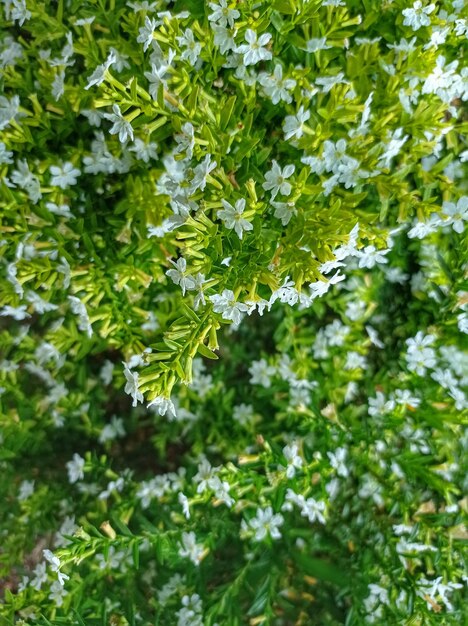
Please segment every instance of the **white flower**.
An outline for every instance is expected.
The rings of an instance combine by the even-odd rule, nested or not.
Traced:
[[[247,43],[237,47],[236,52],[243,55],[243,62],[245,66],[252,65],[263,60],[272,60],[272,53],[262,46],[267,45],[270,41],[272,36],[268,33],[264,33],[258,37],[256,32],[248,28],[245,34],[245,39]]]
[[[202,603],[198,594],[193,594],[192,596],[184,595],[182,598],[182,608],[174,614],[178,617],[176,626],[203,626],[202,607]],[[215,623],[214,626],[218,626]]]
[[[19,111],[20,103],[19,96],[14,95],[10,100],[4,96],[0,96],[0,131],[7,127],[12,120],[17,120],[19,117],[25,115]]]
[[[442,208],[442,217],[446,220],[443,225],[451,225],[454,231],[460,234],[463,233],[464,227],[464,221],[468,221],[468,196],[464,196],[458,200],[457,204],[450,202],[444,202]]]
[[[106,443],[107,441],[111,441],[119,437],[125,437],[125,432],[122,419],[112,415],[111,422],[105,425],[101,432],[99,436],[99,443]]]
[[[133,141],[134,136],[133,133],[133,129],[131,125],[124,117],[121,112],[119,105],[114,104],[112,108],[114,113],[105,113],[104,117],[114,124],[113,125],[109,132],[112,134],[118,134],[121,143],[125,143],[129,138]]]
[[[147,408],[155,407],[159,415],[163,416],[167,415],[168,419],[171,420],[176,417],[176,410],[174,405],[172,401],[168,398],[162,396],[158,396],[148,403]]]
[[[292,164],[286,165],[282,170],[276,161],[277,160],[273,160],[271,169],[265,174],[265,182],[261,185],[266,191],[271,190],[271,198],[274,199],[278,193],[286,196],[291,193],[292,187],[290,183],[285,180],[295,172],[295,165]]]
[[[276,64],[272,75],[265,73],[261,73],[259,76],[259,82],[263,87],[266,94],[271,100],[273,104],[277,104],[281,101],[288,103],[292,103],[292,95],[288,92],[296,86],[296,80],[293,79],[283,78],[283,70],[281,64]]]
[[[175,51],[170,50],[168,60],[160,60],[156,63],[151,63],[151,72],[144,72],[144,76],[148,79],[149,83],[148,91],[154,100],[157,99],[159,87],[166,84],[168,70],[175,55]]]
[[[422,577],[419,581],[417,593],[419,596],[426,600],[428,609],[434,610],[434,604],[428,600],[434,601],[436,597],[441,602],[446,606],[448,612],[453,611],[453,606],[446,595],[454,590],[463,588],[463,585],[459,583],[449,582],[446,584],[442,582],[442,577],[438,577],[438,578],[431,580]]]
[[[397,389],[395,392],[395,403],[402,405],[407,405],[411,407],[416,408],[420,405],[421,400],[416,396],[412,394],[410,390],[406,389]]]
[[[132,396],[133,400],[132,406],[135,407],[137,406],[138,402],[143,402],[144,398],[143,394],[139,390],[138,373],[130,371],[130,370],[125,362],[123,362],[124,368],[124,374],[127,381],[124,389],[126,393]]]
[[[347,455],[347,449],[343,447],[339,447],[333,452],[327,452],[327,455],[329,458],[331,466],[334,468],[339,476],[345,477],[349,476],[349,471],[345,463]]]
[[[408,347],[406,358],[408,369],[416,373],[421,376],[424,376],[426,372],[426,368],[434,368],[437,362],[435,352],[431,346],[435,340],[435,335],[424,335],[422,331],[418,331],[415,337],[407,339],[406,343]]]
[[[317,501],[313,498],[303,499],[303,496],[299,496],[304,500],[300,504],[302,510],[301,515],[308,518],[311,523],[317,521],[322,524],[325,524],[326,520],[323,514],[326,509],[326,503],[323,501]]]
[[[268,534],[274,539],[279,539],[281,535],[279,528],[284,522],[284,517],[280,514],[273,514],[272,506],[269,506],[264,509],[257,508],[256,517],[247,521],[250,528],[255,531],[254,539],[257,541],[262,541]]]
[[[196,543],[196,537],[194,532],[184,532],[182,535],[182,539],[181,546],[179,550],[179,555],[182,557],[187,557],[197,566],[199,565],[203,557],[204,551],[204,546]]]
[[[277,218],[281,220],[283,226],[286,226],[290,221],[293,215],[297,214],[297,211],[293,202],[281,202],[271,201],[271,205],[275,208],[274,215]]]
[[[186,261],[182,256],[176,262],[170,261],[176,269],[170,269],[166,271],[166,275],[177,285],[181,285],[180,286],[182,290],[182,295],[185,295],[186,290],[190,290],[195,289],[195,282],[194,278],[186,274],[187,267],[186,266]]]
[[[72,460],[66,463],[68,474],[69,482],[74,483],[84,478],[84,471],[85,460],[79,454],[75,453]]]
[[[115,53],[111,51],[104,63],[99,65],[89,77],[88,79],[88,83],[85,88],[87,90],[92,86],[97,85],[99,86],[104,81],[108,68],[116,61]]]
[[[370,416],[377,417],[383,415],[392,411],[395,407],[395,400],[387,400],[385,396],[381,391],[376,391],[376,397],[369,397],[368,402],[369,407],[368,412]]]
[[[315,82],[318,86],[322,87],[322,93],[328,93],[337,84],[345,82],[344,77],[344,73],[341,72],[336,75],[332,76],[328,76],[318,77]]]
[[[23,25],[25,21],[31,19],[31,12],[27,8],[26,4],[26,0],[7,0],[3,3],[5,10],[6,18],[14,21],[18,21],[19,26]]]
[[[344,367],[345,370],[349,370],[361,368],[363,369],[367,366],[366,357],[354,351],[350,351],[347,355],[346,361]]]
[[[19,501],[23,501],[29,498],[34,492],[34,481],[31,481],[25,480],[21,483],[20,487],[18,497],[17,497]]]
[[[206,188],[207,178],[211,171],[217,167],[217,161],[211,161],[211,155],[207,154],[204,160],[195,167],[193,171],[193,176],[190,187],[190,193],[194,193],[195,191],[199,189],[203,191]]]
[[[11,180],[14,185],[17,185],[26,191],[31,201],[37,203],[42,197],[39,180],[29,169],[28,162],[24,160],[22,161],[18,161],[17,165],[17,169],[13,170],[11,176]],[[2,127],[1,122],[1,109],[0,112],[0,131]],[[1,95],[0,100],[1,102]]]
[[[219,47],[221,54],[226,54],[227,52],[235,50],[236,46],[235,39],[234,41],[235,33],[232,29],[229,29],[218,24],[213,23],[211,27],[214,33],[214,42],[215,46]]]
[[[285,446],[283,449],[283,454],[286,459],[288,464],[286,470],[286,474],[287,478],[293,478],[296,473],[296,469],[300,469],[303,464],[303,460],[298,453],[299,448],[297,443],[293,443],[293,444]]]
[[[410,26],[415,31],[424,26],[428,26],[432,23],[428,16],[435,10],[435,4],[431,4],[425,7],[422,6],[421,0],[417,0],[414,3],[412,8],[405,9],[401,12],[405,18],[403,22],[403,26]]]
[[[388,263],[388,259],[385,258],[385,255],[391,251],[389,249],[381,250],[377,250],[374,245],[369,245],[364,248],[364,250],[358,252],[359,262],[359,268],[367,268],[371,269],[377,264],[383,264]]]
[[[139,28],[139,34],[137,38],[137,43],[144,43],[143,48],[145,52],[153,41],[153,34],[158,25],[157,21],[146,16],[144,26]]]
[[[185,48],[182,52],[181,59],[186,60],[191,64],[195,65],[199,57],[202,47],[200,43],[195,40],[193,32],[189,27],[184,32],[182,36],[175,37],[180,45]]]
[[[439,216],[433,213],[426,222],[421,222],[418,220],[414,220],[412,228],[408,232],[408,237],[422,239],[428,235],[433,233],[444,224]]]
[[[248,308],[245,304],[236,301],[233,291],[228,289],[224,289],[221,295],[216,294],[209,297],[210,301],[214,304],[213,308],[214,312],[222,314],[223,319],[230,320],[238,325],[241,321],[242,317],[242,313],[247,312]]]
[[[78,326],[80,330],[87,333],[88,336],[91,337],[93,333],[91,325],[85,304],[78,298],[74,296],[68,296],[68,301],[69,299],[71,309],[74,314],[78,316]]]
[[[181,505],[182,507],[183,513],[187,520],[190,519],[190,513],[189,502],[187,496],[181,492],[179,492],[178,497],[178,501]]]
[[[157,144],[153,142],[147,143],[139,138],[135,138],[133,146],[129,147],[129,151],[133,152],[138,160],[145,161],[143,162],[147,163],[152,159],[157,159]]]
[[[242,216],[245,209],[246,201],[244,198],[236,200],[234,208],[230,203],[223,199],[221,201],[224,209],[218,211],[218,217],[222,219],[226,228],[230,229],[234,229],[240,239],[242,239],[243,233],[245,231],[250,231],[253,229],[253,225]]]
[[[181,153],[185,151],[187,158],[191,158],[193,153],[193,149],[195,145],[194,136],[194,128],[192,123],[186,122],[181,128],[181,132],[175,135],[174,138],[177,144],[176,153]]]
[[[251,366],[249,368],[249,372],[251,376],[250,381],[251,384],[256,384],[261,385],[265,388],[269,388],[271,385],[271,378],[276,372],[276,368],[268,364],[266,360],[263,358],[257,361],[253,361]]]
[[[243,426],[246,426],[252,423],[254,415],[254,410],[252,405],[248,405],[244,403],[239,404],[233,407],[233,416],[232,414],[233,419]]]
[[[202,458],[198,466],[197,474],[193,477],[193,481],[197,484],[197,493],[203,493],[206,489],[210,488],[210,489],[214,487],[216,477],[215,474],[218,468],[213,468],[209,462],[206,458]]]
[[[65,83],[64,84],[65,74],[64,70],[57,72],[54,78],[51,88],[51,93],[55,100],[59,100],[64,93]]]
[[[44,558],[50,563],[52,571],[57,573],[58,579],[58,583],[63,587],[65,580],[69,580],[69,576],[65,574],[60,571],[61,563],[60,559],[56,556],[49,550],[45,549],[43,553]]]
[[[22,305],[15,307],[9,305],[5,305],[0,311],[0,317],[8,316],[18,321],[24,320],[30,316],[26,309],[27,309],[26,305]]]
[[[5,143],[1,142],[0,143],[0,165],[3,164],[11,164],[13,161],[12,156],[13,158],[13,152],[6,149],[6,147]]]
[[[228,24],[232,28],[236,19],[240,17],[240,13],[237,9],[229,8],[227,0],[219,0],[218,4],[211,2],[210,1],[209,6],[213,11],[208,17],[209,22],[216,22],[220,26],[225,28]]]
[[[35,577],[31,579],[30,586],[37,591],[39,591],[44,583],[46,582],[48,577],[47,574],[47,568],[46,563],[42,562],[37,564],[33,571],[35,575]]]
[[[98,562],[100,569],[121,569],[123,572],[125,569],[125,563],[124,563],[126,555],[123,551],[116,551],[115,546],[110,546],[108,553],[106,558],[103,554],[96,554],[96,560]]]
[[[62,166],[50,166],[50,172],[52,176],[50,183],[53,186],[57,186],[63,189],[67,189],[71,185],[75,185],[77,182],[77,178],[81,173],[80,169],[75,168],[71,162],[67,162]]]
[[[468,334],[468,314],[465,312],[461,313],[457,316],[457,325],[460,331],[466,334]]]
[[[63,599],[68,593],[61,584],[60,581],[55,581],[50,588],[50,592],[48,598],[53,601],[56,605],[58,607],[62,606],[63,602]]]
[[[148,508],[154,498],[160,499],[166,493],[170,491],[170,483],[166,476],[162,475],[159,475],[154,478],[147,481],[143,481],[140,485],[136,494],[137,498],[141,501],[141,506],[144,508]]]
[[[316,52],[322,50],[330,49],[332,46],[328,45],[326,41],[326,37],[320,38],[312,38],[306,42],[306,52]]]
[[[298,139],[302,137],[304,133],[304,124],[310,117],[310,110],[304,110],[302,104],[295,116],[293,115],[286,116],[283,124],[283,128],[285,140],[288,140],[292,137]]]

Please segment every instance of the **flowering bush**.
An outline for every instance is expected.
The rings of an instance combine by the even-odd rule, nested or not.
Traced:
[[[461,624],[463,619],[466,463],[467,358],[462,339],[468,331],[464,221],[468,219],[466,123],[468,76],[462,55],[468,29],[461,1],[294,0],[240,1],[3,0],[4,27],[1,33],[0,160],[0,443],[0,622],[6,624],[157,625],[195,626]]]

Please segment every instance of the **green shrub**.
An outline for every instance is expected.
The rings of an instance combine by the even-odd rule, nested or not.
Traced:
[[[465,222],[468,218],[466,123],[468,77],[463,55],[468,26],[460,0],[426,3],[397,0],[146,1],[98,0],[2,0],[0,118],[0,535],[0,624],[232,626],[462,624],[463,617],[466,463],[467,303]]]

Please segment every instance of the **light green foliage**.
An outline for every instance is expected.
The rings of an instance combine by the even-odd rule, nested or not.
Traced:
[[[0,35],[0,360],[0,624],[229,626],[459,624],[463,618],[464,475],[467,362],[463,347],[467,330],[466,245],[467,77],[464,53],[468,28],[462,3],[352,0],[194,1],[164,2],[2,0],[3,20]]]

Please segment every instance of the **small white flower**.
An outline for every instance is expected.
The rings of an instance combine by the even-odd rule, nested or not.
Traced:
[[[140,27],[139,32],[137,39],[137,43],[143,43],[143,48],[145,52],[149,47],[153,41],[153,34],[158,25],[157,21],[146,16],[144,26]]]
[[[232,28],[236,19],[240,18],[240,13],[237,9],[229,8],[227,0],[219,0],[218,4],[211,2],[210,1],[209,6],[213,11],[208,17],[208,21],[217,23],[220,27],[226,27],[228,24],[231,29]]]
[[[255,531],[254,537],[255,541],[262,541],[268,534],[274,539],[279,539],[281,535],[279,528],[284,522],[284,517],[280,514],[274,514],[271,506],[269,506],[264,509],[259,508],[256,513],[256,517],[247,521],[250,528]]]
[[[301,106],[296,114],[287,116],[286,117],[283,124],[283,128],[285,139],[286,141],[293,137],[297,139],[301,138],[304,133],[304,125],[306,121],[310,118],[310,110],[304,110],[304,108],[301,104]]]
[[[107,69],[116,61],[115,53],[111,51],[104,63],[99,65],[89,77],[88,79],[88,83],[85,88],[87,90],[92,86],[96,85],[100,86],[105,79]]]
[[[300,469],[303,464],[303,460],[298,453],[299,448],[298,444],[294,443],[283,448],[283,454],[287,461],[286,476],[290,479],[294,477],[296,473],[296,469]]]
[[[326,503],[323,501],[317,501],[313,498],[309,498],[304,501],[301,507],[302,509],[301,516],[307,517],[312,524],[316,521],[324,525],[326,521],[323,514],[326,509]]]
[[[274,199],[278,193],[286,196],[291,193],[292,187],[290,183],[285,180],[295,172],[295,165],[290,164],[281,169],[276,160],[273,160],[271,169],[265,174],[265,182],[261,185],[266,191],[271,190],[271,198]]]
[[[127,382],[124,389],[126,393],[132,396],[133,400],[132,406],[135,407],[137,406],[138,402],[143,402],[144,398],[143,394],[139,390],[139,383],[138,379],[139,377],[137,372],[133,372],[130,370],[125,362],[123,362],[124,368],[124,374]]]
[[[210,301],[214,304],[213,308],[214,312],[222,314],[223,319],[230,320],[238,325],[241,321],[242,317],[242,313],[247,312],[248,308],[245,304],[236,301],[233,291],[228,289],[224,289],[221,295],[216,294],[209,297]]]
[[[50,588],[50,592],[48,598],[54,602],[57,607],[63,606],[63,600],[66,595],[68,595],[68,591],[66,591],[59,581],[55,581]]]
[[[85,304],[78,298],[74,296],[67,296],[70,303],[70,307],[73,313],[78,316],[78,326],[80,330],[87,333],[88,336],[91,337],[93,333],[91,325]]]
[[[243,198],[236,200],[234,207],[230,203],[223,199],[221,201],[224,209],[218,211],[218,217],[222,219],[226,228],[230,229],[234,229],[240,239],[242,239],[244,231],[249,231],[253,230],[253,226],[249,221],[242,217],[245,207],[247,201]]]
[[[307,52],[316,52],[322,50],[330,49],[332,46],[327,44],[325,36],[321,38],[312,38],[306,42],[306,48]]]
[[[29,498],[34,492],[34,481],[31,481],[25,480],[21,483],[18,498],[19,501],[23,501]]]
[[[388,263],[388,259],[384,258],[390,251],[389,249],[381,250],[377,250],[374,245],[369,245],[364,248],[364,250],[358,252],[359,262],[359,268],[367,268],[371,269],[377,264],[383,264]]]
[[[179,550],[179,555],[182,557],[186,557],[190,559],[194,564],[194,565],[199,566],[204,554],[204,546],[196,543],[196,537],[194,532],[184,532],[182,535],[182,539],[181,546]]]
[[[182,507],[183,513],[187,520],[190,519],[190,513],[189,502],[187,496],[181,492],[179,492],[178,497],[178,501],[181,505]]]
[[[185,48],[181,54],[181,59],[186,60],[192,65],[195,65],[199,57],[202,47],[200,43],[195,40],[193,32],[189,27],[184,32],[182,36],[175,37],[180,45]]]
[[[57,186],[64,190],[72,185],[76,185],[77,181],[77,177],[80,176],[81,172],[79,169],[75,168],[71,162],[67,162],[62,166],[52,166],[49,168],[52,176],[50,183],[53,186]]]
[[[176,417],[176,410],[173,402],[168,398],[162,396],[158,396],[152,400],[148,403],[147,408],[155,407],[159,415],[163,416],[167,416],[170,421]]]
[[[408,349],[406,355],[407,366],[410,371],[413,371],[420,376],[424,376],[427,368],[431,369],[435,367],[437,362],[434,349],[431,347],[435,339],[435,335],[424,335],[423,331],[419,331],[414,338],[409,338],[406,342]]]
[[[243,426],[247,426],[252,423],[254,415],[254,410],[252,405],[248,405],[244,403],[242,403],[233,407],[233,419]]]
[[[293,215],[297,215],[297,211],[293,202],[281,202],[271,201],[271,205],[275,208],[274,215],[276,218],[281,220],[283,226],[286,226],[290,221]]]
[[[110,134],[118,134],[121,143],[125,143],[129,139],[133,141],[134,136],[133,133],[133,129],[131,125],[124,117],[121,112],[119,105],[114,104],[112,108],[114,113],[105,113],[104,117],[114,124],[113,125],[110,130]]]
[[[13,161],[13,152],[6,149],[6,146],[4,142],[0,142],[0,165],[3,164],[11,164]]]
[[[415,31],[424,26],[428,26],[432,23],[428,16],[435,10],[435,4],[431,4],[425,7],[423,7],[421,0],[417,0],[414,3],[412,8],[405,9],[401,12],[405,18],[403,22],[403,26],[410,26]]]
[[[293,79],[283,78],[283,70],[281,64],[276,64],[272,75],[265,73],[261,73],[259,76],[259,83],[263,86],[265,93],[271,100],[273,104],[277,104],[281,101],[288,103],[292,103],[292,95],[288,92],[296,86],[296,80]]]
[[[268,364],[268,362],[263,358],[257,361],[253,361],[249,368],[249,372],[251,376],[250,381],[251,384],[257,384],[262,386],[265,388],[269,388],[271,385],[271,378],[276,374],[276,368]]]
[[[84,471],[85,460],[79,454],[75,453],[73,456],[72,460],[66,463],[68,474],[69,482],[74,483],[84,478]]]
[[[175,269],[170,269],[166,271],[166,275],[177,285],[181,285],[180,286],[182,290],[182,295],[185,295],[186,290],[191,290],[195,289],[195,282],[194,278],[186,274],[187,269],[186,265],[186,261],[182,256],[176,262],[171,260],[172,265],[174,265]]]
[[[243,55],[243,61],[245,66],[256,64],[258,62],[264,60],[272,60],[272,53],[262,46],[267,45],[270,41],[272,36],[268,33],[264,33],[258,37],[256,32],[248,28],[245,34],[245,39],[247,43],[237,47],[236,52]]]
[[[112,415],[111,422],[105,425],[102,430],[99,436],[99,443],[106,443],[107,441],[111,441],[119,437],[125,437],[125,432],[122,419]]]
[[[345,463],[347,455],[347,449],[343,447],[339,447],[333,452],[327,452],[327,455],[329,458],[331,466],[334,468],[339,476],[345,477],[349,476],[349,472],[348,468]]]
[[[207,178],[211,171],[213,171],[217,166],[217,161],[211,161],[211,155],[207,154],[202,162],[195,167],[193,171],[193,176],[190,187],[190,193],[193,193],[199,189],[203,191],[205,189],[207,182]]]
[[[444,202],[442,208],[441,214],[444,219],[443,224],[452,226],[453,230],[459,234],[463,233],[464,227],[464,222],[468,220],[468,196],[464,196],[458,200],[457,204],[450,202]]]

